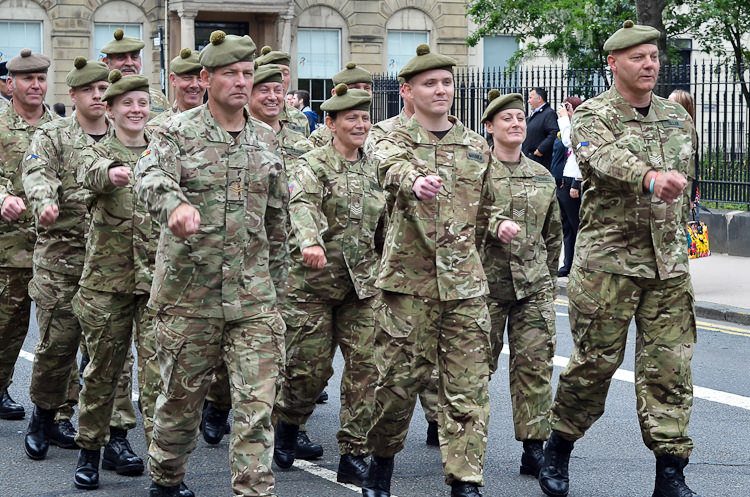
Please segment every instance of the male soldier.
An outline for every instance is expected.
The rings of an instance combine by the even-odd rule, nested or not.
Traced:
[[[366,91],[372,96],[372,87],[373,81],[371,73],[365,69],[357,66],[356,62],[348,62],[344,69],[334,75],[332,79],[333,80],[334,88],[340,84],[345,84],[351,89],[358,89]],[[310,136],[310,140],[316,148],[327,144],[332,138],[332,134],[330,130],[327,126],[323,125],[317,128]],[[330,94],[334,95],[334,89],[332,89]]]
[[[136,38],[125,36],[122,29],[119,28],[114,31],[114,39],[105,44],[100,51],[106,56],[101,60],[109,67],[110,71],[116,69],[120,70],[123,76],[140,74],[142,69],[141,51],[146,44],[141,40]],[[170,107],[167,97],[159,90],[150,87],[149,92],[151,98],[150,119],[153,119],[156,115],[165,111]]]
[[[290,62],[291,56],[289,53],[280,51],[273,51],[270,46],[264,46],[261,51],[261,55],[256,62],[259,67],[266,64],[274,64],[280,67],[283,75],[283,91],[285,95],[290,87],[291,80],[290,71]],[[286,103],[285,104],[281,114],[280,120],[292,130],[302,133],[307,137],[310,135],[310,128],[307,116],[293,106]]]
[[[70,118],[56,120],[41,127],[35,135],[23,164],[23,184],[35,218],[37,237],[34,253],[34,275],[28,290],[35,303],[41,338],[35,349],[30,390],[30,397],[35,406],[25,438],[25,453],[32,459],[44,459],[50,442],[64,448],[77,448],[74,429],[70,421],[70,412],[64,419],[54,422],[55,414],[72,385],[77,403],[78,384],[74,375],[71,386],[70,372],[76,368],[76,355],[81,339],[81,327],[72,309],[71,301],[77,290],[83,267],[86,248],[85,236],[87,231],[88,195],[76,179],[82,152],[110,132],[102,97],[108,86],[108,69],[105,64],[78,57],[66,78],[70,97],[77,109]]]
[[[424,388],[437,365],[439,406],[439,436],[446,483],[452,486],[452,497],[480,496],[478,486],[483,485],[483,465],[489,413],[488,387],[490,352],[490,320],[485,298],[487,284],[477,249],[479,235],[487,231],[493,195],[490,174],[490,150],[485,140],[448,114],[453,101],[453,58],[431,53],[427,45],[419,45],[416,55],[398,73],[405,81],[405,92],[412,97],[416,113],[406,124],[376,142],[374,155],[379,161],[379,180],[387,194],[389,222],[377,283],[382,292],[382,303],[376,310],[376,362],[380,371],[375,396],[374,424],[367,436],[373,455],[362,493],[366,497],[389,497],[394,457],[403,447],[417,394]],[[493,221],[489,229],[496,234],[499,223]]]
[[[8,89],[7,84],[7,80],[8,72],[6,67],[7,63],[5,60],[0,63],[0,109],[8,105],[10,101],[11,95]]]
[[[29,326],[31,299],[28,294],[28,286],[32,276],[32,264],[35,239],[33,216],[26,208],[26,196],[23,188],[21,162],[37,129],[44,124],[53,120],[53,114],[44,108],[44,100],[47,89],[47,73],[50,62],[49,58],[25,48],[18,55],[7,62],[7,88],[14,94],[9,104],[0,110],[0,215],[0,286],[3,290],[0,300],[0,419],[22,419],[25,413],[23,406],[14,402],[7,390],[11,382],[14,366],[25,338]]]
[[[199,53],[188,48],[183,48],[178,56],[171,61],[169,67],[170,72],[169,79],[174,91],[175,100],[172,106],[149,121],[148,126],[154,129],[168,118],[174,115],[196,107],[202,104],[206,89],[200,78],[200,71],[202,67],[198,61]]]
[[[681,106],[652,94],[659,72],[658,30],[628,21],[606,41],[607,61],[615,77],[612,88],[578,107],[574,114],[572,139],[583,177],[581,221],[574,262],[568,285],[570,324],[576,344],[569,363],[561,375],[552,411],[552,434],[546,447],[539,483],[546,496],[567,496],[569,457],[574,444],[603,413],[611,378],[623,360],[629,324],[635,315],[636,328],[635,377],[638,416],[645,445],[656,455],[656,479],[653,497],[687,497],[695,495],[685,483],[683,471],[694,444],[687,434],[693,399],[690,366],[696,335],[693,295],[683,234],[689,202],[688,176],[693,172],[696,135],[692,121]]]
[[[208,88],[209,103],[172,117],[161,126],[137,165],[136,191],[162,225],[155,274],[149,304],[157,313],[155,320],[158,356],[164,384],[155,412],[153,438],[149,452],[149,470],[153,481],[149,496],[174,496],[185,474],[188,457],[196,444],[201,409],[214,370],[222,361],[228,368],[234,412],[230,460],[233,492],[244,495],[273,495],[274,478],[271,466],[273,443],[272,411],[279,369],[283,364],[283,321],[276,306],[287,272],[286,224],[287,188],[282,162],[274,152],[278,144],[267,145],[258,136],[273,131],[249,117],[246,108],[253,82],[255,45],[249,36],[240,37],[215,31],[200,55],[201,77]]]

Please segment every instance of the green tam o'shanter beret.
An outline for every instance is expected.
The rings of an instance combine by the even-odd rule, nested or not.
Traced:
[[[373,81],[371,73],[365,69],[358,67],[355,62],[350,62],[346,65],[345,69],[335,74],[332,79],[335,86],[342,83],[347,85],[360,83],[364,83],[372,85]]]
[[[290,66],[291,62],[291,56],[289,53],[281,51],[275,51],[269,46],[264,46],[261,50],[261,55],[258,59],[259,67],[268,64],[275,64],[279,65]]]
[[[655,44],[660,36],[660,32],[656,29],[650,26],[640,25],[636,25],[632,20],[628,20],[623,23],[623,27],[618,30],[611,36],[607,40],[603,46],[604,50],[611,51],[619,50],[628,48],[642,44]]]
[[[108,55],[113,54],[119,54],[137,52],[144,48],[145,44],[142,40],[136,38],[125,36],[122,29],[119,28],[114,31],[114,39],[110,41],[100,49],[101,53]]]
[[[367,91],[358,89],[349,89],[346,84],[342,83],[335,87],[334,91],[334,95],[321,104],[321,110],[328,112],[338,112],[348,110],[360,110],[369,112],[371,97]]]
[[[50,65],[50,59],[45,55],[38,53],[33,53],[31,49],[25,48],[21,50],[20,54],[7,61],[6,68],[9,74],[26,73],[31,73],[42,72],[46,73]]]
[[[109,102],[115,97],[131,91],[141,91],[149,93],[149,83],[147,77],[140,75],[129,75],[123,76],[121,72],[115,69],[109,73],[109,82],[111,83],[102,97],[102,100]]]
[[[431,53],[428,44],[420,44],[416,50],[416,56],[409,60],[398,73],[398,77],[403,78],[406,82],[415,75],[429,70],[438,69],[444,69],[452,72],[452,68],[457,64],[455,60],[450,57],[435,53]]]
[[[190,48],[183,48],[180,52],[180,54],[171,61],[169,68],[172,73],[179,75],[198,72],[203,68],[199,61],[199,53],[191,50]]]
[[[222,31],[218,30],[213,32],[210,37],[210,43],[200,51],[199,61],[203,67],[212,68],[227,66],[239,62],[253,62],[255,55],[256,46],[250,36],[246,35],[242,36],[232,35],[228,35]]]
[[[501,111],[511,109],[521,110],[524,111],[524,102],[523,95],[518,93],[514,93],[503,95],[496,89],[489,90],[488,97],[489,103],[483,114],[481,121],[483,123],[493,118],[495,114]]]
[[[258,85],[264,83],[283,83],[283,76],[281,68],[277,65],[273,64],[268,64],[261,66],[257,66],[257,60],[256,63],[256,70],[254,76],[254,85]]]
[[[85,57],[78,56],[74,61],[74,69],[69,72],[66,77],[66,84],[71,88],[75,88],[87,85],[94,82],[103,81],[108,81],[109,70],[106,64],[96,60],[87,61]]]

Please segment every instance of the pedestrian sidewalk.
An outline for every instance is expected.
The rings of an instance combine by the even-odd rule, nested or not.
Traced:
[[[726,321],[739,324],[750,325],[750,257],[729,256],[725,254],[713,253],[708,257],[690,260],[690,269],[695,297],[696,315],[703,318]],[[558,284],[563,295],[568,278],[558,278]]]

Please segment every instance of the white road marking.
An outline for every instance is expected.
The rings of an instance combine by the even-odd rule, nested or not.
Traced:
[[[309,473],[341,486],[360,494],[361,494],[361,488],[354,485],[337,482],[337,474],[336,472],[319,466],[313,463],[300,459],[294,461],[294,466]],[[395,494],[391,493],[391,497],[397,497]]]

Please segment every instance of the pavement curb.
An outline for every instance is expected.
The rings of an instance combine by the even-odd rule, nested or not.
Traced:
[[[728,322],[743,325],[750,326],[750,309],[747,309],[708,302],[695,302],[696,316],[703,318]],[[563,296],[567,296],[567,278],[558,278],[559,295]]]

